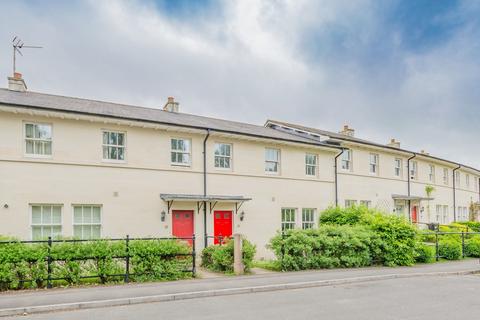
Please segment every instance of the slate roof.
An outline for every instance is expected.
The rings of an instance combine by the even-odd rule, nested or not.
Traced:
[[[120,119],[140,121],[199,129],[208,129],[219,132],[244,135],[277,140],[334,148],[336,147],[308,138],[298,136],[262,126],[189,114],[168,112],[164,110],[108,102],[78,98],[55,95],[33,92],[29,91],[21,92],[0,88],[0,105],[31,108],[50,111],[55,111]]]
[[[471,166],[466,165],[449,160],[433,156],[428,154],[420,153],[400,148],[398,148],[374,142],[367,140],[357,138],[338,133],[323,130],[286,122],[274,120],[267,120],[266,125],[270,124],[283,126],[304,131],[322,135],[330,137],[330,142],[338,142],[347,141],[352,142],[379,147],[392,150],[397,151],[408,153],[441,161],[450,163],[454,165],[460,166],[464,168],[469,169],[480,172],[480,170]]]

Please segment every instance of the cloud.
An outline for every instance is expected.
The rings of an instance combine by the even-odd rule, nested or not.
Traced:
[[[259,1],[253,0],[231,1],[210,0],[191,7],[182,2],[176,7],[165,0],[158,3],[145,1],[7,2],[0,3],[0,76],[4,78],[11,72],[10,40],[15,33],[28,43],[44,45],[45,49],[25,51],[18,64],[31,90],[158,107],[162,106],[167,96],[174,95],[181,103],[181,109],[186,112],[262,124],[268,118],[280,119],[336,131],[346,122],[357,128],[357,136],[384,143],[393,136],[413,150],[425,149],[433,154],[480,167],[480,150],[475,148],[477,135],[480,68],[479,6],[477,1],[452,2],[434,7],[427,1],[414,6],[403,1],[311,1],[305,0]]]

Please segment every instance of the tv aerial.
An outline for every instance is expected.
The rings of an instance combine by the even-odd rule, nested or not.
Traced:
[[[38,46],[25,45],[23,41],[17,36],[15,36],[12,41],[13,53],[13,72],[15,75],[16,71],[16,55],[17,53],[23,56],[21,50],[25,48],[32,49],[39,49],[44,47]]]

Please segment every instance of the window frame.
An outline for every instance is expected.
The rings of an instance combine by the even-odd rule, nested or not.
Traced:
[[[101,129],[101,152],[102,162],[117,163],[126,163],[127,161],[127,133],[128,132],[124,131],[109,129]],[[104,147],[110,147],[123,148],[124,159],[122,160],[116,159],[104,158]],[[124,141],[123,146],[119,145],[105,144],[103,139],[104,133],[110,133],[123,134],[123,137]]]
[[[344,202],[344,207],[346,208],[350,208],[356,206],[357,206],[357,200],[351,199],[345,199]],[[347,202],[351,204],[347,205]]]
[[[319,159],[318,154],[310,153],[306,152],[305,155],[304,160],[305,158],[305,175],[308,177],[318,177],[318,161]],[[307,157],[309,156],[313,156],[314,161],[315,159],[315,164],[309,164],[307,161]],[[314,172],[314,174],[309,174],[308,171],[309,168],[313,168]]]
[[[353,169],[352,163],[353,165],[352,156],[352,150],[350,149],[344,149],[344,151],[341,156],[340,158],[341,160],[340,166],[343,171],[350,171],[350,173]],[[348,152],[348,159],[344,159],[344,154],[345,156],[346,152]],[[345,163],[348,168],[344,168],[344,165]]]
[[[369,153],[369,173],[372,175],[379,175],[379,154],[377,153]],[[376,160],[373,164],[372,159],[372,155],[374,160],[375,158]],[[375,168],[375,171],[372,171],[372,168]]]
[[[31,158],[50,159],[53,157],[54,149],[53,139],[54,135],[53,128],[53,124],[51,123],[45,122],[27,121],[23,121],[23,147],[24,157]],[[51,138],[50,136],[50,141],[42,139],[32,138],[27,138],[26,133],[27,135],[27,128],[26,130],[27,125],[38,125],[49,126],[50,128]],[[27,140],[32,141],[37,141],[50,142],[50,146],[51,154],[42,154],[28,153],[27,150]]]
[[[265,162],[264,163],[265,165],[264,169],[266,174],[277,175],[279,175],[281,170],[281,149],[277,148],[267,147],[265,147],[265,155],[264,153],[265,158]],[[277,161],[271,160],[267,160],[267,150],[271,150],[276,152],[277,156]],[[267,168],[267,164],[271,164],[270,163],[276,164],[276,171],[268,171]]]
[[[454,186],[457,188],[461,187],[460,186],[461,180],[460,172],[459,171],[455,171],[454,177],[456,185]]]
[[[401,158],[395,158],[394,161],[394,176],[399,178],[403,178],[403,159]],[[397,165],[397,161],[398,163],[398,168]],[[397,168],[398,170],[398,175],[397,172]]]
[[[367,208],[371,208],[372,201],[370,200],[360,200],[359,203],[360,206],[365,206]]]
[[[429,182],[434,183],[435,183],[436,177],[436,169],[435,165],[431,164],[429,164],[429,173],[428,178],[429,176]]]
[[[100,234],[99,238],[90,238],[93,239],[101,239],[103,234],[103,205],[101,204],[84,204],[76,203],[71,205],[72,223],[72,236],[75,237],[75,226],[88,226],[93,227],[91,226],[99,225],[100,227]],[[94,207],[98,207],[100,210],[100,222],[98,223],[83,223],[79,224],[75,223],[75,207],[82,207],[82,220],[83,218],[83,207],[92,207],[92,211]],[[83,237],[83,227],[82,229],[82,237],[78,238],[79,239],[86,240],[90,240]]]
[[[48,235],[47,237],[43,237],[43,227],[50,226],[50,228],[56,227],[60,227],[60,231],[58,235],[59,237],[63,236],[63,204],[55,203],[29,203],[30,234],[30,240],[34,241],[39,240],[44,240],[48,238]],[[37,206],[41,207],[41,218],[43,218],[43,207],[47,207],[48,206],[52,207],[52,219],[53,217],[53,207],[59,207],[60,209],[60,223],[56,224],[52,223],[48,224],[42,223],[33,223],[33,207],[34,207]],[[36,226],[42,227],[42,237],[39,239],[34,239],[33,227]],[[55,235],[54,237],[53,234],[51,235],[52,239],[55,239]]]
[[[172,166],[191,167],[192,163],[192,140],[189,138],[174,137],[170,137],[170,163]],[[188,151],[189,152],[184,152],[183,150],[177,149],[172,149],[172,144],[173,140],[177,140],[188,141],[189,146]],[[188,163],[174,162],[172,160],[172,156],[174,153],[177,154],[183,154],[181,155],[187,154],[189,159]]]
[[[301,221],[302,225],[302,230],[312,229],[315,228],[316,224],[316,209],[314,208],[302,208],[302,217]],[[311,215],[311,220],[305,220],[306,213],[307,215]]]
[[[412,161],[411,164],[410,169],[408,175],[409,173],[410,180],[418,180],[418,162],[416,161]],[[413,171],[413,175],[412,173]]]
[[[449,184],[449,175],[448,168],[445,168],[444,166],[443,171],[443,184],[448,186]]]
[[[213,152],[214,156],[213,162],[214,167],[216,170],[231,171],[233,170],[233,145],[232,143],[220,142],[215,142],[214,144],[214,148]],[[216,155],[215,153],[217,144],[218,145],[228,145],[230,148],[230,155],[228,156],[220,155]],[[220,157],[224,159],[228,158],[229,160],[229,167],[217,167],[216,164],[216,158],[219,157]]]
[[[283,207],[285,208],[281,208],[281,231],[283,232],[296,229],[297,208],[287,207]],[[293,220],[284,221],[284,210],[289,210],[290,214],[292,213],[293,210]],[[288,228],[286,228],[284,227],[287,225],[292,226]],[[291,214],[290,217],[292,217]]]
[[[470,187],[470,176],[471,175],[467,174],[465,176],[465,185],[468,190]]]

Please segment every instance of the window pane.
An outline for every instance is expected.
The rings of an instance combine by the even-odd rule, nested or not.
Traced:
[[[50,155],[52,154],[51,143],[52,142],[43,142],[44,144],[44,154],[46,155]]]
[[[39,206],[32,206],[32,224],[40,224],[41,222],[41,207]]]
[[[224,158],[224,167],[226,168],[230,168],[230,159],[228,158]]]
[[[59,206],[55,206],[53,207],[52,222],[54,224],[61,224],[61,207]]]
[[[82,227],[83,231],[83,238],[86,239],[91,239],[91,226],[84,226]]]
[[[87,224],[92,222],[92,207],[90,206],[83,206],[83,222]]]
[[[104,146],[103,149],[103,159],[108,159],[109,157],[109,152],[108,154],[109,147]]]
[[[81,240],[82,236],[82,226],[80,225],[75,225],[74,228],[74,237],[76,238],[80,238]]]
[[[38,226],[33,226],[32,229],[32,239],[35,240],[41,240],[42,238],[42,227]]]
[[[57,238],[61,236],[61,226],[53,226],[51,229],[51,236],[55,238]]]
[[[50,206],[43,206],[42,219],[42,223],[44,224],[48,224],[52,222],[52,207]]]
[[[118,148],[118,160],[124,160],[124,148]]]
[[[109,152],[110,156],[109,159],[113,159],[116,160],[117,158],[117,148],[115,147],[109,147]]]
[[[116,134],[118,135],[118,145],[123,146],[124,146],[124,133],[120,133]]]
[[[92,227],[92,238],[97,239],[101,238],[101,226],[99,225],[95,225],[93,226]]]
[[[100,207],[96,206],[94,208],[93,206],[92,219],[92,223],[99,223],[101,222],[101,218]]]
[[[116,145],[117,143],[117,134],[113,132],[110,132],[109,135],[109,144]]]
[[[74,223],[77,224],[81,224],[83,222],[82,215],[82,207],[80,206],[75,206],[74,209]]]
[[[108,132],[103,132],[103,144],[108,144],[109,138],[108,139],[109,135]]]
[[[28,138],[33,138],[34,136],[34,131],[33,124],[26,124],[25,127],[25,136]]]
[[[49,125],[38,125],[39,131],[39,138],[42,139],[51,139],[51,126]]]
[[[33,154],[34,152],[34,142],[30,140],[27,140],[26,143],[26,153],[29,154]]]

